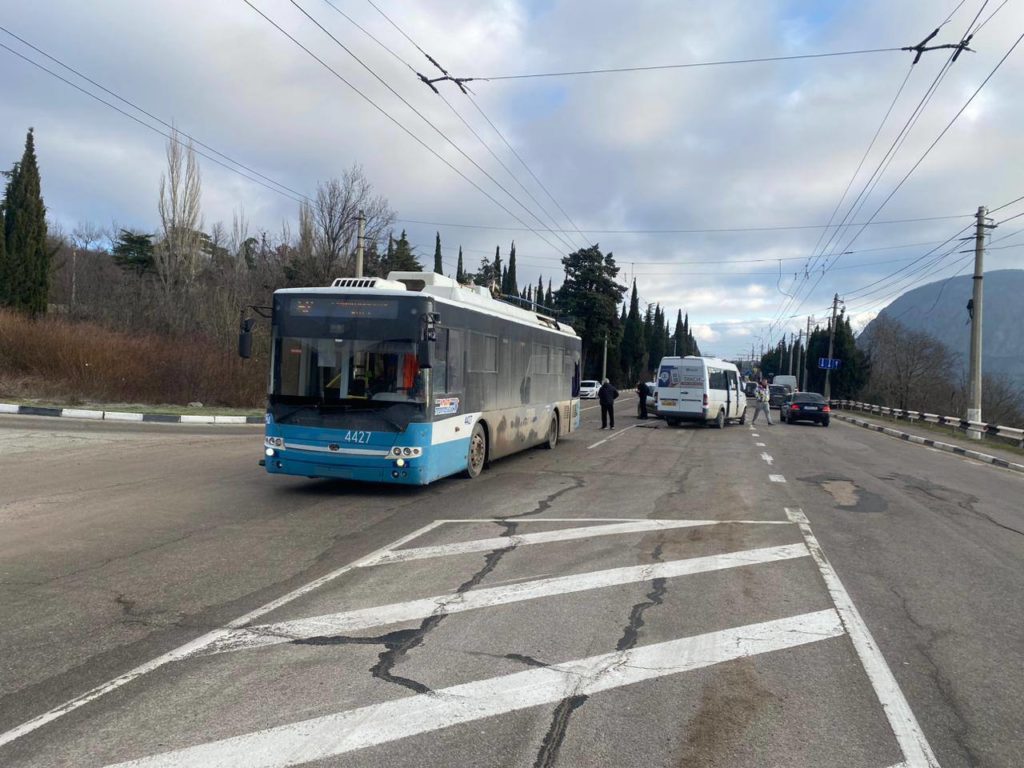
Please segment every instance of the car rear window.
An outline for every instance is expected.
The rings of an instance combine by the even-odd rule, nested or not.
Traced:
[[[769,388],[770,394],[780,394],[788,392],[785,386],[779,385],[771,385]]]
[[[820,404],[824,403],[824,399],[821,395],[814,393],[803,393],[801,394],[797,394],[792,397],[794,403],[805,403]]]
[[[581,382],[581,386],[588,387],[598,386],[598,382],[593,380],[585,380]]]

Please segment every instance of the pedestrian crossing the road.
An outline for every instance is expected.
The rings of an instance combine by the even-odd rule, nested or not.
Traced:
[[[459,741],[459,755],[445,764],[481,765],[464,730],[472,723],[553,722],[538,743],[525,734],[517,740],[521,755],[502,759],[505,765],[554,765],[561,751],[565,764],[575,764],[602,740],[585,721],[639,691],[657,717],[682,719],[658,727],[695,726],[712,680],[739,665],[755,676],[760,665],[786,667],[795,689],[771,695],[794,697],[793,713],[827,691],[833,672],[820,679],[809,670],[831,663],[856,683],[840,697],[855,710],[870,708],[874,714],[846,746],[829,746],[839,765],[926,768],[937,764],[894,678],[799,510],[791,509],[778,520],[542,518],[436,521],[398,542],[299,589],[93,694],[90,701],[126,684],[118,705],[82,717],[93,724],[75,731],[76,752],[97,755],[96,765],[141,768],[208,766],[288,766],[327,760],[324,764],[358,765],[361,758],[411,766],[432,740]],[[798,748],[784,765],[824,764]],[[226,715],[231,726],[209,729],[210,711]],[[631,764],[658,765],[666,757],[656,750]],[[116,743],[120,731],[147,733],[147,739]],[[770,764],[756,748],[748,752],[751,765]],[[499,536],[471,537],[488,526],[504,532]],[[789,741],[773,737],[773,761]],[[143,692],[132,690],[162,666]],[[726,604],[749,596],[747,608]],[[312,680],[329,688],[314,695]]]

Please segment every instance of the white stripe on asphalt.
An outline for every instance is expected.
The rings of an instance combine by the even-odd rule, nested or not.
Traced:
[[[614,524],[569,528],[525,534],[521,534],[422,547],[385,551],[360,561],[357,567],[369,567],[383,564],[496,550],[531,545],[583,539],[600,536],[627,534],[680,528],[706,526],[727,523],[745,523],[757,521],[704,520],[680,519],[676,520],[643,520]]]
[[[568,696],[587,696],[648,680],[698,669],[737,659],[808,644],[843,635],[843,627],[835,609],[821,611],[684,638],[591,657],[437,690],[428,695],[415,695],[121,763],[116,768],[278,768],[316,761],[420,734],[559,701]]]
[[[230,630],[246,625],[275,609],[329,582],[361,565],[364,560],[370,559],[421,536],[442,523],[434,521],[348,565],[343,566],[237,618],[223,627],[207,633],[175,649],[155,658],[76,697],[0,735],[0,746],[7,744],[146,674],[174,661],[189,657],[227,635]]]
[[[587,446],[587,450],[597,447],[618,437],[629,430],[635,428],[640,425],[632,425],[621,430],[616,434],[604,439],[597,442],[591,445]]]
[[[786,480],[784,476],[779,474],[770,474],[769,478],[771,482],[780,483],[786,483]]]
[[[639,566],[624,567],[574,575],[541,579],[498,587],[476,589],[460,594],[447,594],[416,600],[234,630],[205,650],[203,654],[245,650],[308,638],[338,635],[391,624],[423,619],[433,615],[451,614],[531,600],[665,578],[669,578],[805,557],[809,555],[806,545],[802,543],[712,555]]]
[[[798,525],[807,546],[818,567],[844,626],[865,669],[904,756],[906,768],[938,768],[939,764],[926,738],[884,657],[834,569],[825,556],[802,510],[798,508],[785,508],[787,517]]]
[[[754,444],[757,446],[755,447],[765,447],[766,445],[766,444],[762,442],[758,442]]]
[[[770,466],[772,465],[774,460],[773,457],[765,452],[762,452],[761,459],[763,460]]]

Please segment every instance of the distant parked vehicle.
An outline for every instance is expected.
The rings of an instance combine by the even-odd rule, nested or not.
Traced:
[[[799,421],[811,421],[828,427],[830,420],[830,407],[821,395],[814,393],[795,393],[787,399],[780,411],[780,420],[790,424]]]
[[[769,407],[781,407],[783,401],[790,392],[784,385],[769,385]]]
[[[784,386],[788,388],[789,392],[795,392],[798,388],[798,383],[796,375],[787,375],[777,374],[772,379],[771,384],[776,385]]]
[[[583,380],[580,384],[580,395],[581,399],[596,399],[601,384],[595,380]]]

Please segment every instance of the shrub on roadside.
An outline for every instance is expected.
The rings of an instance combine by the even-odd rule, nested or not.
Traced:
[[[6,380],[20,380],[22,393],[27,385],[34,391],[31,396],[58,398],[64,401],[161,403],[184,405],[194,400],[211,406],[258,407],[264,402],[266,389],[266,365],[257,358],[244,361],[210,340],[199,337],[175,338],[147,333],[134,334],[112,330],[93,323],[72,321],[57,317],[46,317],[35,320],[10,312],[0,311],[0,395]]]

